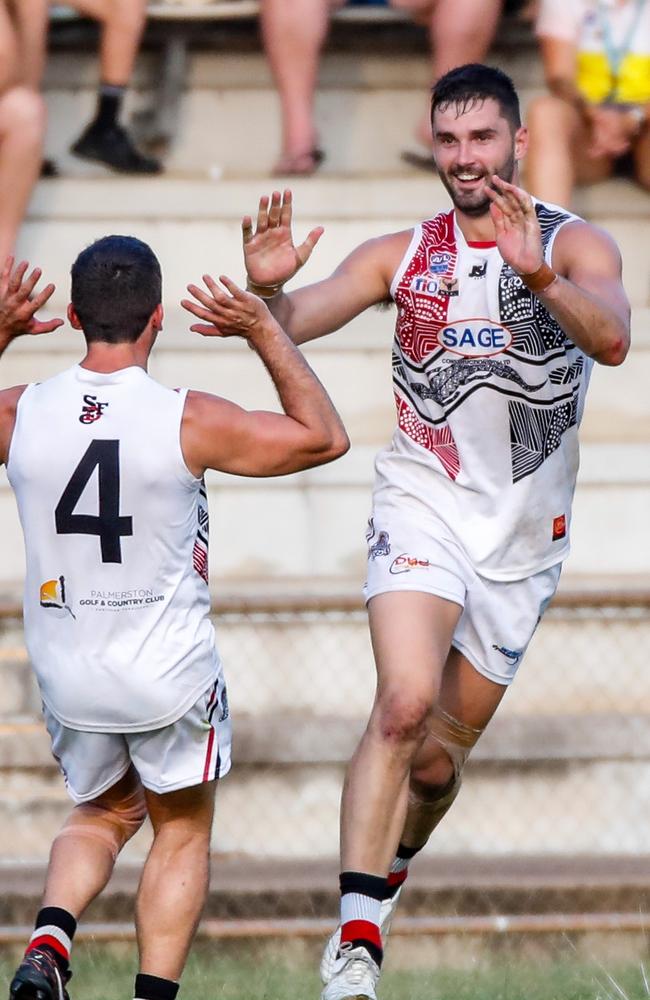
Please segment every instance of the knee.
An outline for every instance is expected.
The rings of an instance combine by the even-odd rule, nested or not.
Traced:
[[[571,130],[572,122],[572,109],[566,102],[550,94],[546,94],[533,99],[528,107],[526,117],[527,124],[530,130],[545,135],[557,135],[558,130],[568,136]]]
[[[413,769],[410,778],[410,787],[413,794],[422,801],[437,801],[448,793],[461,779],[462,770],[459,770],[449,753],[440,746],[436,753],[428,758],[425,765]]]
[[[45,104],[41,95],[29,87],[21,85],[13,87],[0,98],[0,120],[4,132],[15,131],[22,136],[35,136],[40,139],[45,131],[46,119],[46,113]]]
[[[409,744],[419,745],[426,736],[431,714],[431,700],[424,695],[412,695],[402,692],[392,692],[380,696],[374,714],[374,722],[377,734],[382,741],[396,745]]]

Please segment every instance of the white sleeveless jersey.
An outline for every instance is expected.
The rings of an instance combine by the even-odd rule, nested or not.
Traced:
[[[399,424],[390,447],[377,457],[375,503],[413,500],[414,509],[423,504],[448,526],[465,549],[480,575],[497,580],[521,579],[563,560],[568,555],[570,514],[578,467],[578,430],[592,363],[568,338],[552,316],[501,257],[495,244],[467,244],[451,211],[418,225],[390,288],[398,310],[393,358],[394,389]],[[550,264],[554,239],[561,226],[578,218],[554,206],[536,203],[546,259]]]
[[[162,387],[137,366],[102,375],[77,366],[42,383],[28,386],[19,402],[6,471],[16,494],[27,549],[24,612],[26,644],[46,706],[62,724],[78,730],[127,732],[157,729],[180,718],[215,679],[221,668],[214,640],[207,577],[208,514],[205,487],[185,466],[179,435],[186,393]]]

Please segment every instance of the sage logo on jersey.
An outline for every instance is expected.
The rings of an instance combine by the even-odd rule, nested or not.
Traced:
[[[84,424],[92,424],[101,418],[104,410],[108,407],[108,403],[99,402],[96,396],[86,394],[83,398],[83,402],[82,411],[78,421]]]
[[[413,292],[433,297],[438,294],[439,286],[439,281],[435,278],[424,275],[420,275],[412,278],[410,287]]]
[[[76,617],[66,601],[66,588],[64,575],[59,578],[47,581],[40,586],[40,607],[52,610],[57,618],[65,618],[69,615],[76,620]]]
[[[507,328],[486,318],[472,318],[458,321],[443,327],[438,331],[437,341],[440,346],[453,353],[472,358],[488,357],[505,351],[512,343],[512,335]]]
[[[452,259],[452,255],[447,252],[434,252],[429,256],[428,267],[430,273],[442,275],[446,273],[449,268]]]

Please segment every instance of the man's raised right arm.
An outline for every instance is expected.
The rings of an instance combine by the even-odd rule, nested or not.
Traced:
[[[282,196],[276,190],[271,198],[261,197],[255,228],[250,215],[244,218],[242,224],[245,260],[249,290],[263,298],[274,316],[294,343],[301,344],[320,337],[339,329],[370,306],[386,301],[389,297],[392,278],[408,246],[412,234],[410,230],[368,240],[347,256],[330,277],[286,294],[283,287],[308,260],[323,231],[322,226],[313,229],[302,244],[294,246],[291,228],[292,210],[291,192],[287,189]]]

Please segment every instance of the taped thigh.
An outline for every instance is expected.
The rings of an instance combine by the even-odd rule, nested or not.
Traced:
[[[129,839],[138,831],[147,814],[143,789],[139,787],[118,801],[102,803],[101,797],[94,801],[77,805],[72,812],[56,839],[68,836],[79,836],[93,839],[105,845],[115,860]]]

